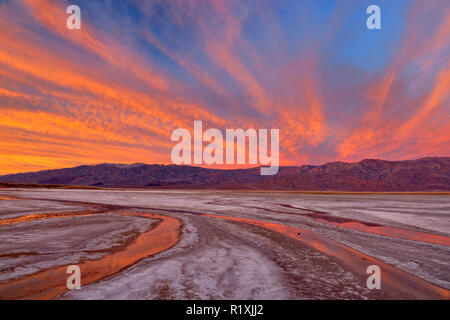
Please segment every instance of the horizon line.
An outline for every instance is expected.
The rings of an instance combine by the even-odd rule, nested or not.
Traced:
[[[262,165],[257,165],[243,164],[242,167],[235,167],[240,165],[235,164],[231,165],[224,164],[220,165],[206,165],[180,164],[180,165],[172,163],[167,164],[163,163],[145,163],[141,162],[129,163],[123,163],[101,162],[103,163],[87,164],[83,164],[65,167],[56,168],[50,169],[46,169],[34,171],[25,171],[21,172],[9,173],[4,174],[0,173],[0,177],[5,176],[21,174],[36,173],[40,172],[60,170],[78,168],[76,167],[88,166],[92,167],[96,166],[105,165],[118,165],[129,166],[136,165],[159,166],[167,166],[190,167],[201,168],[209,170],[221,170],[225,171],[230,170],[244,170],[255,169],[266,166]],[[377,158],[365,158],[358,161],[351,162],[341,161],[339,160],[326,162],[321,164],[315,165],[310,164],[292,165],[279,165],[279,168],[295,167],[310,166],[314,167],[318,167],[332,163],[339,163],[352,164],[359,163],[363,161],[372,160],[390,162],[397,162],[416,161],[425,159],[438,158],[450,158],[450,156],[428,156],[413,159],[393,160],[388,160]],[[236,166],[233,168],[221,168],[225,166]]]

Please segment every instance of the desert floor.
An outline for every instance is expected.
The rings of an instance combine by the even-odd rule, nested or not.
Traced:
[[[250,299],[450,299],[450,195],[346,194],[302,194],[281,192],[154,190],[148,191],[122,190],[0,189],[0,299]],[[81,270],[81,289],[68,290],[66,267],[77,264]],[[381,289],[367,289],[366,282],[369,275],[366,271],[371,264],[381,268]]]

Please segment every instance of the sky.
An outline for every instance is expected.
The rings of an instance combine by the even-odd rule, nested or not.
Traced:
[[[217,128],[223,131],[230,128],[278,128],[280,133],[280,165],[320,164],[332,161],[354,162],[367,158],[401,160],[432,156],[450,156],[450,1],[369,1],[211,0],[100,0],[68,1],[60,0],[0,0],[0,174],[32,171],[101,163],[171,163],[171,133],[179,127],[193,131],[193,120],[202,120],[204,128]],[[81,30],[68,30],[66,8],[73,3],[81,8]],[[366,8],[373,3],[381,8],[381,30],[368,30]]]

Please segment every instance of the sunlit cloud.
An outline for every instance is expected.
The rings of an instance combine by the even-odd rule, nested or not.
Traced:
[[[82,30],[67,30],[66,24],[68,0],[19,0],[0,2],[0,174],[108,162],[170,163],[171,133],[176,128],[193,129],[193,120],[202,120],[206,128],[280,129],[280,165],[319,164],[328,161],[357,161],[364,158],[407,159],[429,156],[448,156],[450,152],[450,13],[448,3],[398,1],[381,5],[385,11],[382,30],[370,31],[365,28],[365,8],[358,2],[334,2],[327,5],[313,2],[241,1],[78,1],[82,11]]]

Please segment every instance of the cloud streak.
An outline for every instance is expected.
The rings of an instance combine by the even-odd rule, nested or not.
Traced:
[[[450,95],[450,11],[447,3],[406,2],[386,3],[381,7],[400,16],[383,15],[383,30],[369,32],[365,27],[365,9],[357,2],[324,4],[292,1],[124,1],[79,1],[82,12],[82,30],[69,30],[65,27],[67,0],[19,0],[0,2],[0,174],[105,162],[125,162],[170,163],[171,133],[176,128],[192,129],[194,120],[202,120],[206,128],[280,128],[280,165],[311,164],[340,160],[354,161],[366,158],[403,159],[427,156],[448,156],[450,141],[449,121]]]

